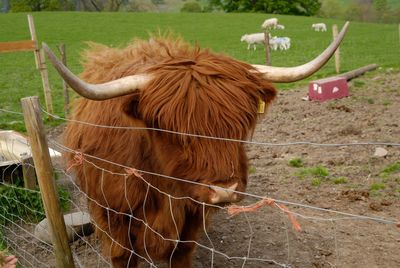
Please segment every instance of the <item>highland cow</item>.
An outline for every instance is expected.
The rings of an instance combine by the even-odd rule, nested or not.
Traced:
[[[76,120],[69,123],[64,134],[65,146],[80,153],[86,161],[78,164],[73,161],[75,154],[70,152],[66,155],[82,190],[87,194],[90,213],[102,243],[103,250],[111,259],[113,267],[136,267],[141,260],[150,263],[168,261],[171,267],[191,267],[195,245],[212,211],[210,204],[223,204],[240,201],[246,188],[248,164],[243,144],[232,140],[244,140],[250,136],[256,125],[258,104],[261,100],[269,105],[277,93],[271,82],[288,82],[303,79],[317,70],[328,60],[339,44],[348,25],[327,50],[310,63],[297,67],[288,68],[252,65],[196,47],[192,47],[181,40],[168,37],[154,37],[147,41],[136,41],[122,50],[94,44],[86,55],[86,62],[80,79],[69,71],[54,55],[45,44],[44,47],[51,61],[68,84],[85,98],[79,99],[72,118]],[[176,134],[176,132],[194,134],[202,137]],[[225,138],[230,140],[206,138],[202,136]],[[94,125],[110,126],[105,128]]]

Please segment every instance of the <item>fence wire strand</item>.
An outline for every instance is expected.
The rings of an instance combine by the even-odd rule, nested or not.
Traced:
[[[286,260],[280,260],[273,258],[268,258],[268,254],[257,256],[252,254],[255,249],[254,242],[257,237],[254,220],[251,216],[255,213],[244,212],[234,217],[228,215],[228,207],[201,202],[189,196],[174,196],[159,189],[146,180],[146,176],[155,176],[163,180],[169,180],[209,188],[214,185],[206,184],[192,181],[186,178],[180,178],[127,166],[73,150],[48,137],[48,142],[51,147],[63,153],[80,154],[82,162],[101,171],[100,184],[100,189],[105,205],[81,190],[68,168],[54,168],[60,177],[65,177],[72,189],[73,195],[63,201],[69,203],[72,211],[87,212],[87,207],[84,203],[76,200],[82,198],[95,204],[105,210],[108,216],[108,228],[104,229],[92,219],[92,223],[97,231],[111,240],[110,252],[115,245],[130,253],[128,264],[136,258],[152,267],[159,267],[157,261],[153,260],[148,248],[146,237],[151,234],[174,245],[169,258],[169,266],[173,265],[173,255],[178,249],[179,243],[195,244],[198,248],[209,252],[211,267],[217,267],[216,258],[223,258],[228,261],[237,261],[239,267],[251,267],[254,262],[264,265],[271,264],[281,267],[290,267],[295,255],[291,246],[293,239],[287,215],[294,215],[304,221],[326,223],[331,226],[331,234],[334,253],[334,264],[327,261],[332,267],[339,267],[342,262],[338,227],[342,227],[337,223],[350,220],[369,221],[390,225],[399,226],[399,220],[381,217],[362,215],[309,205],[292,201],[273,199],[272,207],[277,208],[283,224],[283,242],[282,248],[286,248]],[[35,226],[22,216],[9,212],[16,220],[12,220],[0,213],[0,224],[5,234],[0,233],[10,249],[18,254],[20,261],[27,267],[53,267],[48,263],[49,255],[54,255],[54,247],[49,243],[39,239],[32,233]],[[228,253],[216,243],[215,232],[211,234],[206,224],[207,208],[211,208],[225,212],[226,220],[234,221],[238,217],[242,217],[247,227],[246,235],[242,253]],[[48,113],[42,107],[42,112],[51,117],[65,122],[83,124],[95,127],[131,130],[147,130],[207,139],[270,147],[305,145],[323,147],[378,146],[400,147],[400,143],[394,142],[381,142],[377,141],[344,143],[319,143],[307,141],[276,143],[241,140],[184,133],[154,128],[120,127],[99,125],[67,119]],[[187,200],[196,204],[202,209],[202,223],[203,241],[186,240],[181,237],[174,210],[174,201]],[[75,241],[79,241],[73,252],[76,267],[100,267],[111,266],[111,260],[101,253],[99,241],[74,231]],[[151,189],[168,199],[167,205],[175,231],[170,237],[158,231],[149,222],[146,212],[146,205],[149,201],[149,193]],[[128,219],[128,230],[132,228],[132,224],[139,223],[144,226],[143,246],[145,254],[143,256],[133,250],[134,244],[128,231],[129,241],[129,247],[123,245],[116,240],[112,231],[111,213],[115,215],[121,215]],[[115,177],[120,177],[125,188],[123,196],[130,209],[126,212],[117,211],[110,206],[104,186],[105,174]],[[146,192],[142,205],[143,218],[134,217],[134,210],[130,204],[127,191],[128,182],[133,179],[140,179],[146,186]],[[21,188],[10,183],[6,183],[5,173],[11,173],[11,177],[16,174],[23,164],[18,164],[13,167],[2,169],[2,179],[0,187],[6,187],[14,191],[14,197],[6,198],[8,205],[16,204],[25,209],[25,213],[35,213],[45,219],[45,214],[30,207],[22,200],[17,199],[16,194]],[[268,195],[261,195],[216,187],[239,194],[257,202],[269,199]],[[95,161],[106,163],[126,171],[125,173],[108,170],[100,167]],[[14,144],[12,142],[5,147],[0,147],[0,152],[13,152]],[[22,113],[1,109],[0,112],[22,115]],[[41,194],[36,190],[24,189],[24,193]],[[42,254],[36,255],[37,250],[28,249],[30,244],[40,250]],[[287,205],[291,207],[290,212],[285,207],[280,205]],[[243,206],[244,210],[253,205]],[[315,216],[319,212],[325,216]],[[91,256],[96,256],[94,263]]]
[[[67,122],[81,124],[99,128],[117,129],[130,130],[147,130],[161,132],[178,135],[192,137],[208,139],[231,142],[242,143],[246,144],[267,146],[271,147],[276,146],[291,146],[306,145],[322,147],[333,147],[356,146],[365,146],[369,145],[376,146],[389,146],[400,147],[400,142],[388,142],[370,141],[362,142],[340,143],[320,143],[309,141],[286,142],[280,143],[263,142],[255,141],[243,140],[220,137],[215,137],[211,136],[188,133],[178,132],[159,128],[147,127],[116,126],[99,125],[97,124],[69,119],[63,117],[48,113],[43,106],[41,108],[42,112],[47,115],[56,119],[61,120]]]

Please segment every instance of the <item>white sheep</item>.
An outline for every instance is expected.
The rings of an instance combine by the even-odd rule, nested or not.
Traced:
[[[276,18],[269,18],[271,19],[266,19],[261,26],[261,28],[266,29],[274,29],[276,28],[278,23],[278,19]]]
[[[288,37],[278,37],[277,42],[278,40],[278,43],[279,49],[283,50],[287,50],[290,49],[291,43],[291,39]]]
[[[277,30],[284,30],[285,28],[285,26],[280,24],[277,24],[276,27]]]
[[[269,44],[270,42],[270,47],[272,50],[276,50],[278,49],[283,50],[287,50],[290,48],[291,44],[291,39],[288,37],[277,37],[275,36],[271,38]]]
[[[276,36],[272,37],[272,38],[270,37],[269,41],[269,45],[271,49],[272,50],[276,50],[278,49],[278,45],[277,38]]]
[[[312,24],[312,28],[316,31],[327,31],[327,29],[325,23],[315,23],[317,24]]]
[[[256,50],[256,44],[264,44],[264,33],[254,33],[250,34],[246,34],[241,37],[241,42],[246,41],[248,45],[247,48],[248,50],[252,47],[250,46],[253,45],[253,49]]]

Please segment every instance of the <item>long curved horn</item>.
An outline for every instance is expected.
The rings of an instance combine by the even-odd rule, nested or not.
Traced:
[[[305,64],[299,66],[293,67],[277,67],[261,65],[251,65],[255,68],[260,72],[264,74],[264,78],[272,82],[285,83],[298,81],[303,79],[311,75],[317,71],[328,61],[335,51],[339,46],[345,35],[348,29],[349,23],[350,22],[346,22],[341,31],[335,40],[317,57],[313,60]]]
[[[71,88],[75,90],[78,94],[86,98],[94,100],[104,100],[132,93],[141,88],[152,78],[148,75],[143,74],[128,76],[115,80],[101,84],[91,84],[84,81],[75,75],[57,58],[49,47],[44,43],[42,45],[44,50],[48,56],[53,65],[58,72]]]

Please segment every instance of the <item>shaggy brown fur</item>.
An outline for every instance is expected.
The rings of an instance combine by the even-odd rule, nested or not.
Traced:
[[[268,105],[276,95],[275,89],[247,64],[209,51],[191,47],[179,39],[154,37],[147,41],[136,41],[124,49],[117,49],[93,44],[87,55],[82,79],[92,83],[100,83],[137,73],[151,73],[155,77],[146,87],[134,94],[103,101],[80,100],[75,109],[74,119],[99,125],[141,127],[152,127],[181,132],[236,139],[246,139],[255,128],[258,102],[262,98]],[[75,167],[77,179],[83,191],[88,194],[90,212],[98,228],[98,234],[102,240],[104,252],[110,256],[114,267],[136,267],[140,259],[135,254],[139,255],[148,261],[171,261],[171,267],[191,267],[191,258],[195,247],[195,243],[179,243],[174,251],[175,243],[164,239],[146,227],[140,220],[167,239],[180,240],[197,240],[203,227],[203,207],[188,199],[177,200],[171,199],[172,208],[168,196],[148,187],[146,183],[133,175],[128,177],[108,173],[87,163]],[[227,187],[238,182],[238,191],[246,191],[248,163],[243,145],[239,143],[184,136],[149,130],[132,130],[94,127],[70,122],[65,133],[65,145],[75,150],[133,168],[202,183]],[[191,197],[202,202],[210,202],[211,190],[206,187],[144,174],[144,179],[153,186],[175,197]],[[94,159],[88,159],[103,169],[114,172],[125,173],[124,168]],[[127,249],[135,250],[133,256]],[[108,211],[100,206],[112,208]],[[68,160],[74,158],[70,153]]]

